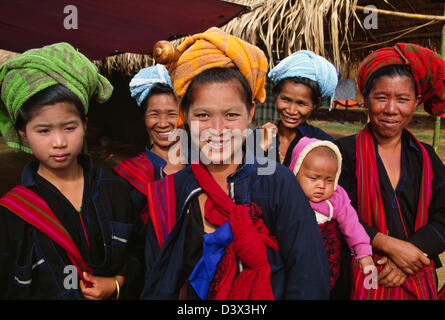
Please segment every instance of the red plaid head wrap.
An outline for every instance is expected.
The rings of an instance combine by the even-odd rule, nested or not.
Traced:
[[[422,96],[422,101],[425,111],[435,116],[445,117],[445,62],[438,54],[431,50],[415,44],[403,43],[397,43],[395,46],[382,48],[373,52],[364,59],[360,66],[357,81],[360,90],[362,93],[366,84],[375,72],[386,66],[393,65],[403,65],[409,68],[417,85],[416,92]]]

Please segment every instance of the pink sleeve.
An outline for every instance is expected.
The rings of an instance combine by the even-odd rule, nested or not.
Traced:
[[[363,257],[372,255],[372,247],[370,244],[370,238],[361,224],[360,224],[356,210],[352,206],[349,198],[346,192],[342,187],[338,185],[337,188],[332,196],[329,200],[333,206],[333,218],[337,221],[339,228],[356,260],[363,258]]]

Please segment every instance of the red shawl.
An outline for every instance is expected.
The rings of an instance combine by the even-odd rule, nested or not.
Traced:
[[[376,71],[386,66],[393,65],[405,65],[410,69],[417,84],[416,92],[421,95],[425,110],[429,113],[438,116],[445,117],[445,62],[437,53],[421,46],[415,44],[403,43],[398,43],[392,47],[382,48],[373,52],[364,59],[359,68],[359,73],[357,78],[358,86],[362,92],[367,82]]]
[[[202,164],[192,164],[192,170],[196,179],[208,196],[205,206],[205,217],[211,224],[220,226],[229,220],[234,240],[227,247],[224,255],[219,264],[209,292],[209,299],[222,300],[230,299],[237,300],[269,300],[274,299],[270,281],[270,267],[267,259],[266,246],[278,251],[278,246],[275,238],[271,236],[261,217],[261,209],[253,203],[249,205],[236,205],[217,183]],[[237,258],[244,264],[244,268],[237,276]]]
[[[136,157],[130,158],[123,161],[117,165],[113,167],[113,171],[128,181],[132,186],[146,196],[148,193],[147,188],[148,184],[154,181],[154,168],[152,163],[146,157],[145,153],[141,153]],[[149,215],[148,210],[148,204],[140,211],[141,220],[146,224]]]
[[[373,138],[367,125],[363,130],[358,133],[356,139],[356,166],[358,205],[358,214],[360,219],[369,225],[378,229],[382,234],[387,234],[386,219],[382,199],[380,195],[379,176],[377,165],[374,142]],[[388,288],[380,286],[376,289],[366,289],[364,285],[366,276],[361,272],[359,265],[353,260],[352,273],[353,281],[351,298],[360,300],[364,299],[375,300],[390,300],[409,299],[422,300],[437,299],[436,277],[433,260],[429,266],[425,266],[416,274],[408,276],[404,284],[399,287]],[[423,162],[422,178],[415,227],[415,231],[426,224],[428,219],[428,208],[432,193],[431,186],[433,175],[429,156],[424,146],[407,130],[406,131],[414,138],[422,152]],[[376,261],[380,258],[374,254],[374,260]],[[379,272],[383,266],[377,266]]]
[[[20,185],[15,187],[0,199],[0,205],[7,208],[28,223],[36,228],[63,248],[72,263],[76,268],[78,274],[85,283],[87,287],[93,286],[89,281],[85,280],[83,274],[83,270],[92,273],[92,269],[86,264],[73,240],[68,232],[55,215],[44,200],[31,190]]]

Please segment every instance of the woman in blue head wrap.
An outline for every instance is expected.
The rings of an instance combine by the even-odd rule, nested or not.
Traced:
[[[167,70],[161,63],[154,66],[142,69],[133,77],[129,84],[131,95],[136,101],[138,105],[143,110],[146,129],[151,141],[150,146],[145,151],[135,157],[124,160],[113,168],[113,171],[127,180],[134,187],[133,198],[136,203],[137,207],[141,209],[141,219],[145,225],[148,212],[147,205],[147,187],[150,182],[163,178],[165,175],[174,173],[184,168],[184,161],[180,161],[179,157],[175,158],[178,162],[168,158],[171,147],[175,144],[176,139],[169,139],[169,136],[172,134],[178,119],[178,102]]]
[[[267,133],[272,131],[276,141],[276,147],[264,148],[269,153],[276,152],[276,160],[286,166],[290,165],[291,156],[293,148],[303,136],[325,140],[333,141],[332,137],[320,129],[310,125],[306,122],[314,110],[319,107],[322,99],[330,99],[331,103],[338,82],[337,73],[335,67],[328,61],[324,58],[310,51],[304,50],[300,50],[283,59],[280,63],[269,72],[268,76],[274,84],[273,93],[276,102],[278,115],[280,119],[278,124],[270,123],[265,124],[261,128],[267,130],[265,141],[265,146],[270,145],[271,140],[267,138]]]

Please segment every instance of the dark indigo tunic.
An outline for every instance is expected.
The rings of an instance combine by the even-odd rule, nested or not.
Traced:
[[[127,249],[137,212],[132,205],[129,183],[111,173],[94,167],[89,156],[79,155],[79,161],[84,171],[84,192],[81,210],[81,214],[90,245],[88,246],[78,212],[57,188],[37,173],[38,162],[28,164],[23,171],[21,184],[39,195],[48,205],[71,236],[86,263],[92,268],[94,275],[108,277],[121,274],[127,278],[120,294],[121,298],[137,298],[140,290],[139,285],[142,268],[142,263],[130,254]],[[0,299],[82,299],[80,291],[72,288],[65,288],[64,281],[68,274],[63,271],[71,262],[63,249],[48,237],[4,207],[0,205]]]
[[[334,139],[328,134],[322,130],[309,124],[305,122],[296,127],[296,137],[292,141],[289,146],[286,152],[285,157],[282,164],[287,167],[291,164],[292,158],[291,159],[293,149],[302,137],[317,138],[315,139],[333,141]],[[275,153],[275,161],[280,162],[279,149],[279,138],[277,134],[276,139],[276,147],[269,150],[268,153],[269,154]]]
[[[237,171],[228,177],[229,189],[229,196],[238,204],[255,202],[262,209],[264,222],[271,234],[277,236],[280,252],[267,248],[268,261],[271,267],[271,283],[273,292],[276,299],[329,299],[329,268],[326,251],[314,214],[300,186],[291,171],[279,164],[273,162],[276,167],[274,173],[269,175],[259,175],[259,165],[256,161],[251,164],[247,163],[238,167]],[[174,174],[176,208],[176,223],[160,250],[151,222],[147,226],[147,238],[145,252],[146,271],[144,288],[141,297],[143,299],[178,299],[179,291],[184,283],[185,268],[184,255],[188,228],[187,220],[189,216],[190,203],[203,191],[196,180],[190,166]]]
[[[415,222],[419,197],[422,172],[422,156],[421,151],[414,139],[406,131],[402,135],[401,174],[397,187],[394,191],[383,163],[378,153],[377,144],[374,137],[381,195],[384,206],[388,235],[403,240],[410,242],[434,259],[437,268],[441,266],[438,255],[445,250],[445,167],[431,146],[423,143],[429,155],[433,171],[432,196],[428,212],[428,223],[414,233]],[[357,209],[357,191],[355,139],[356,135],[338,139],[336,142],[343,156],[342,170],[339,183],[347,192],[355,209]],[[378,230],[362,222],[372,242]],[[406,238],[400,217],[397,203],[394,194],[397,196],[403,221],[407,229],[408,239]],[[343,271],[349,272],[346,266]],[[345,266],[348,261],[344,261]]]

